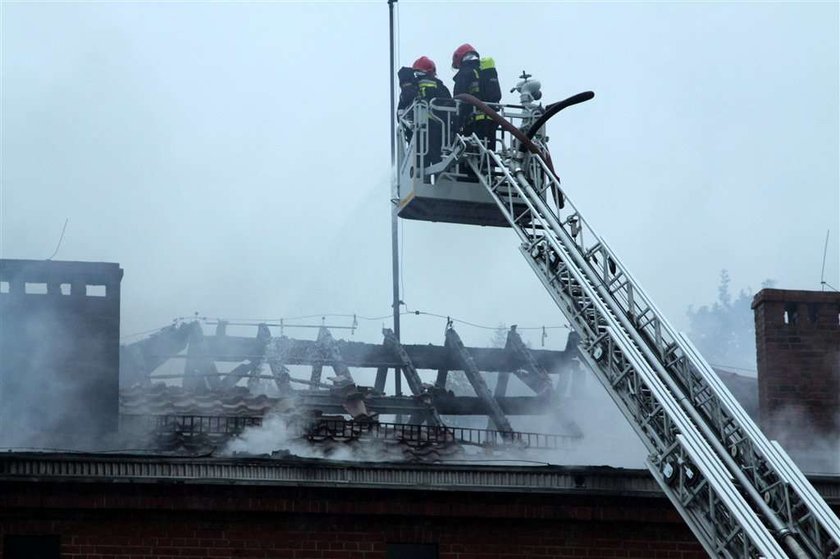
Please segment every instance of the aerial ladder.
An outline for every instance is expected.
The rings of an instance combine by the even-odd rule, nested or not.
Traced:
[[[454,105],[418,102],[400,116],[401,133],[394,202],[403,218],[510,227],[520,240],[519,250],[580,338],[580,353],[647,449],[647,468],[710,556],[717,557],[840,559],[840,521],[778,443],[766,438],[687,337],[673,328],[609,246],[590,226],[562,189],[546,146],[545,121],[564,109],[595,97],[590,91],[543,108],[536,103],[538,86],[524,72],[518,90],[523,104],[490,106],[469,95],[459,95]],[[499,124],[495,149],[489,149],[476,134],[466,135],[462,129],[464,109],[482,112]],[[441,161],[427,166],[428,133],[442,133],[444,148]]]

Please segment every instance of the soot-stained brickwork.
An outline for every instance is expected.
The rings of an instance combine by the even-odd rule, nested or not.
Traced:
[[[797,462],[807,471],[840,471],[840,293],[765,289],[756,294],[752,305],[755,312],[760,418],[762,427],[770,437],[779,440]]]
[[[169,486],[65,484],[44,484],[26,491],[6,485],[3,490],[0,532],[4,537],[37,534],[60,538],[61,558],[202,558],[387,559],[389,551],[410,544],[425,544],[440,559],[504,559],[598,557],[701,559],[706,555],[666,498],[607,496],[548,496],[524,492],[513,494],[342,488],[332,489],[182,485]]]

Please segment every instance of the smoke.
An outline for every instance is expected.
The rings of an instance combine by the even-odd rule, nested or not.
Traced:
[[[228,442],[221,452],[222,455],[247,454],[270,454],[277,451],[286,450],[298,456],[311,456],[311,447],[299,440],[289,427],[287,420],[279,415],[269,415],[263,421],[262,425],[245,429],[239,436]]]
[[[71,450],[92,450],[107,444],[115,435],[118,419],[118,390],[116,346],[119,331],[116,322],[118,314],[112,316],[102,312],[100,305],[106,301],[92,301],[83,295],[27,294],[19,293],[2,294],[0,336],[0,448],[55,448]],[[101,311],[88,314],[90,308],[80,311],[80,306],[89,304]]]
[[[401,445],[395,440],[381,440],[368,436],[362,435],[351,440],[346,440],[342,437],[321,437],[318,442],[310,442],[301,435],[301,430],[288,416],[275,414],[266,417],[261,426],[246,429],[237,437],[229,442],[219,453],[224,456],[235,456],[240,454],[255,455],[270,455],[284,457],[291,455],[301,458],[325,459],[342,461],[384,462],[401,461],[405,459]]]
[[[561,400],[558,411],[547,415],[515,417],[511,420],[516,430],[546,433],[557,433],[568,432],[570,422],[579,429],[580,437],[567,448],[552,450],[528,450],[529,458],[559,465],[608,466],[630,468],[643,468],[647,452],[638,437],[605,390],[590,372],[575,379],[570,396]]]
[[[774,412],[770,418],[762,423],[768,437],[777,440],[801,470],[809,474],[840,474],[840,411],[829,421],[822,421],[820,426],[802,406],[787,405]]]
[[[577,430],[581,436],[563,448],[553,449],[490,450],[467,448],[458,457],[480,454],[489,460],[520,460],[544,462],[556,465],[605,466],[628,468],[644,468],[647,451],[632,428],[604,389],[590,372],[582,373],[573,377],[566,395],[554,412],[538,416],[514,416],[509,419],[516,431],[552,434],[569,434]],[[300,437],[299,430],[290,428],[285,417],[275,415],[267,418],[262,426],[248,429],[224,447],[222,454],[270,454],[281,450],[300,457],[340,460],[387,461],[399,460],[400,456],[382,447],[379,440],[361,439],[354,445],[333,442],[312,444]],[[840,413],[835,416],[833,430],[816,430],[801,408],[786,407],[771,419],[772,433],[803,471],[815,474],[840,473]],[[485,428],[487,419],[483,416],[449,416],[445,418],[448,425],[459,424],[464,427]],[[511,390],[517,391],[516,379],[511,377]]]

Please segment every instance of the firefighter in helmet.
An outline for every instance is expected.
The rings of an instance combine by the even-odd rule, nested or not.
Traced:
[[[399,109],[403,110],[407,108],[416,100],[428,102],[435,100],[451,99],[451,95],[448,89],[436,75],[436,65],[431,59],[425,56],[421,56],[412,64],[411,68],[402,68],[398,74],[400,89]],[[441,161],[442,129],[440,122],[430,117],[428,121],[428,151],[425,158],[427,166]],[[436,116],[441,117],[436,112],[432,111]]]
[[[454,79],[455,83],[453,91],[456,96],[464,93],[472,95],[487,103],[498,103],[501,99],[501,90],[493,59],[488,57],[482,58],[474,47],[469,44],[463,44],[456,49],[452,56],[452,67],[457,70]],[[495,149],[495,135],[496,125],[488,116],[474,109],[468,105],[462,105],[459,114],[463,128],[463,133],[468,135],[474,133],[486,142],[489,149]]]

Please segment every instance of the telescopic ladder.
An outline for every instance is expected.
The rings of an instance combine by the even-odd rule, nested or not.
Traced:
[[[538,135],[526,151],[514,135],[503,134],[494,151],[487,148],[477,135],[454,135],[453,151],[457,160],[469,166],[487,191],[521,242],[520,251],[581,339],[581,354],[649,451],[646,466],[710,556],[732,558],[747,557],[840,559],[840,521],[781,447],[765,437],[693,345],[667,321],[604,240],[597,235],[562,190],[544,143]]]

